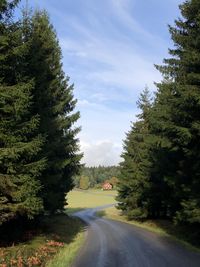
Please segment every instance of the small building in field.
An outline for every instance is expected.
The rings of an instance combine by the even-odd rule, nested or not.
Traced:
[[[102,189],[105,190],[112,190],[113,189],[113,185],[111,183],[107,182],[106,182],[102,185]]]

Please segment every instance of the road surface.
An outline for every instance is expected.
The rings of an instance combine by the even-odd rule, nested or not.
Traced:
[[[135,226],[120,222],[97,217],[95,216],[95,212],[105,208],[105,206],[93,209],[89,209],[78,212],[74,215],[84,220],[87,224],[86,240],[78,256],[73,265],[73,267],[200,267],[200,254],[188,250],[183,246],[169,238],[165,237],[159,235]]]

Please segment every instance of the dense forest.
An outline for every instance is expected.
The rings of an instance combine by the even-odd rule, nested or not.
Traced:
[[[102,184],[106,181],[110,182],[113,186],[115,188],[116,188],[118,180],[118,178],[120,174],[120,170],[119,166],[109,166],[107,167],[103,166],[100,166],[96,167],[82,167],[80,173],[81,174],[74,177],[74,181],[75,187],[83,189],[94,188],[102,188]]]
[[[79,117],[79,112],[74,111],[76,103],[73,94],[73,87],[69,83],[69,78],[63,73],[61,60],[62,56],[61,51],[55,31],[49,20],[47,13],[39,10],[32,13],[24,9],[23,14],[19,20],[13,19],[14,10],[19,1],[12,1],[0,0],[0,7],[0,106],[0,225],[20,217],[32,219],[37,215],[54,213],[64,207],[66,193],[73,188],[73,176],[79,173],[81,155],[79,151],[78,140],[76,136],[80,129],[74,126]]]
[[[187,1],[180,6],[182,17],[176,20],[174,27],[170,26],[169,29],[174,46],[173,48],[169,50],[170,57],[164,60],[163,66],[156,66],[163,76],[163,80],[156,84],[157,90],[153,100],[147,88],[143,91],[137,104],[140,111],[136,122],[132,123],[130,131],[128,133],[124,142],[123,161],[121,164],[121,172],[119,186],[119,197],[118,195],[119,207],[128,217],[133,219],[160,218],[167,218],[177,223],[199,227],[200,221],[200,119],[200,40],[199,36],[200,28],[200,0]]]

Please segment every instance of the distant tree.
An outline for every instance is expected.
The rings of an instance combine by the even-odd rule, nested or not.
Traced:
[[[110,178],[109,181],[113,186],[115,189],[117,185],[119,180],[118,179],[118,178],[113,176],[113,177]]]
[[[80,189],[87,190],[88,189],[90,184],[89,183],[89,178],[86,176],[81,176],[80,178],[80,182],[79,187]]]
[[[101,188],[101,184],[107,180],[111,179],[113,177],[118,177],[120,173],[119,166],[106,166],[108,167],[102,166],[100,166],[96,167],[82,167],[80,173],[80,175],[74,177],[74,182],[77,186],[81,176],[87,176],[89,177],[90,187],[97,187]]]
[[[76,188],[79,188],[80,180],[81,175],[80,177],[80,175],[76,175],[74,176],[73,177],[73,183]]]

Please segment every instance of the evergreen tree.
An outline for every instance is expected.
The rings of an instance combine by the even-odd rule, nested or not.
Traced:
[[[124,151],[122,155],[123,161],[121,164],[121,175],[119,176],[118,191],[118,198],[119,203],[118,207],[123,210],[128,217],[137,219],[146,218],[148,215],[148,194],[150,185],[149,180],[149,170],[150,166],[149,155],[149,148],[147,140],[149,137],[149,114],[151,107],[150,96],[147,87],[141,95],[139,100],[137,104],[142,112],[137,116],[139,120],[132,124],[131,130],[128,132],[126,140],[124,142]]]
[[[12,10],[16,1],[9,2],[3,1],[0,6],[1,13],[0,20],[0,111],[0,224],[10,220],[19,216],[25,216],[32,218],[43,210],[43,204],[39,194],[41,187],[38,177],[44,167],[45,161],[39,157],[35,159],[41,149],[43,141],[37,130],[39,122],[39,116],[31,114],[31,94],[34,84],[31,80],[27,80],[22,71],[24,62],[24,56],[27,50],[27,45],[24,41],[22,31],[19,23],[13,23],[11,19]]]
[[[14,0],[10,1],[6,0],[1,0],[0,3],[0,16],[1,24],[4,19],[7,20],[12,17],[12,13],[14,9],[20,1],[21,0]]]
[[[200,61],[200,40],[199,36],[200,28],[200,4],[199,0],[189,0],[180,6],[182,18],[175,21],[175,27],[170,27],[171,36],[175,46],[174,49],[168,50],[172,57],[164,60],[164,66],[157,66],[163,75],[164,79],[162,83],[158,84],[158,93],[156,99],[153,115],[154,119],[152,126],[154,133],[161,137],[165,144],[163,147],[165,150],[164,161],[168,163],[162,170],[162,176],[173,192],[173,196],[168,205],[171,216],[176,215],[176,219],[181,222],[196,223],[200,223],[200,157],[199,153],[200,147]]]
[[[61,52],[55,32],[49,21],[48,15],[44,12],[37,11],[31,19],[31,27],[27,34],[30,41],[29,54],[27,58],[28,66],[28,75],[30,79],[34,79],[35,87],[33,94],[33,113],[39,114],[40,118],[40,122],[39,131],[46,140],[41,155],[46,158],[48,161],[46,170],[42,174],[41,178],[42,188],[42,197],[44,201],[45,210],[49,212],[54,212],[59,209],[63,209],[65,201],[65,194],[73,188],[72,176],[79,172],[81,154],[77,154],[79,149],[76,136],[80,129],[74,126],[79,117],[79,112],[73,112],[76,104],[73,94],[73,85],[69,85],[69,77],[66,78],[62,69],[61,57]]]

